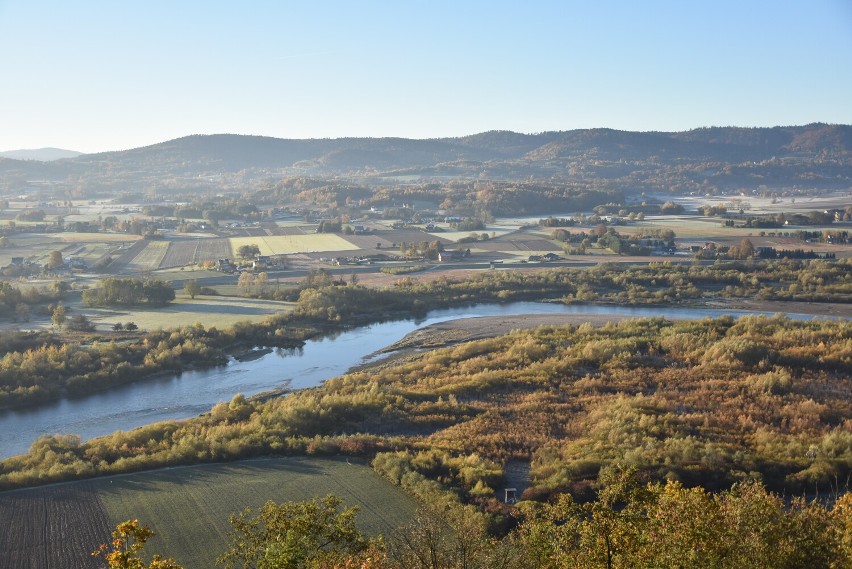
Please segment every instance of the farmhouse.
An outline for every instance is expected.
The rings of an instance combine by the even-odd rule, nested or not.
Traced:
[[[464,258],[470,257],[471,253],[470,248],[464,250],[444,251],[438,253],[438,261],[441,262],[456,261],[461,260]]]

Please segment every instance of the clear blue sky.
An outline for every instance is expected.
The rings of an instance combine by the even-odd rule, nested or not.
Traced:
[[[443,137],[500,129],[530,132],[596,127],[636,130],[682,130],[703,126],[770,126],[815,122],[852,123],[852,0],[576,1],[325,1],[57,0],[0,0],[0,150],[54,146],[89,152],[135,147],[196,133],[239,133],[291,138],[362,136]]]

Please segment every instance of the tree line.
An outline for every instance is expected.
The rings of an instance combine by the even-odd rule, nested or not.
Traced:
[[[100,281],[98,288],[87,289],[82,292],[83,303],[88,306],[135,306],[145,304],[156,306],[163,306],[174,300],[175,292],[171,284],[161,280],[153,279],[144,280],[133,278],[108,278]]]

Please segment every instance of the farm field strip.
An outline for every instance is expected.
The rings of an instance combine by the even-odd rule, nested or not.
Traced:
[[[462,244],[461,246],[474,248],[490,251],[516,253],[520,252],[525,253],[558,252],[562,252],[562,247],[546,239],[518,239],[505,238],[499,239],[467,244]]]
[[[237,257],[237,250],[244,245],[258,245],[261,255],[289,254],[301,252],[313,252],[357,250],[356,246],[337,235],[331,234],[314,234],[310,235],[292,235],[256,237],[241,237],[229,238],[232,257]]]
[[[85,242],[96,243],[105,243],[126,242],[137,241],[141,239],[141,236],[121,233],[89,233],[64,232],[56,234],[56,239],[67,242],[74,243],[81,243]]]
[[[10,242],[16,247],[22,247],[43,246],[55,243],[59,240],[52,236],[36,234],[25,234],[15,234],[8,236]]]
[[[134,272],[147,272],[155,270],[159,267],[169,247],[169,243],[164,241],[148,241],[146,245],[132,260],[127,263],[127,269]]]
[[[267,228],[272,236],[299,235],[305,235],[311,233],[297,226],[293,225],[287,226],[279,226]]]
[[[101,543],[109,542],[111,526],[106,510],[90,482],[81,482],[72,485],[64,484],[46,488],[9,492],[0,495],[0,557],[3,569],[41,569],[45,568],[78,569],[93,569],[102,567],[101,563],[90,555]]]
[[[482,230],[460,231],[453,231],[453,230],[431,233],[426,234],[433,238],[443,238],[454,242],[472,235],[480,235],[484,233],[488,234],[490,236],[493,232],[497,238],[513,233],[517,230],[503,227],[488,227]]]
[[[167,251],[159,265],[158,269],[186,266],[194,264],[195,255],[200,240],[183,240],[170,242]]]
[[[222,258],[227,258],[231,256],[231,247],[228,239],[224,238],[218,238],[214,239],[203,239],[198,242],[197,247],[193,261],[197,264],[206,261],[213,261]]]
[[[118,258],[114,259],[108,268],[109,272],[116,273],[120,272],[126,268],[127,264],[131,262],[141,250],[142,250],[147,246],[147,242],[143,240],[139,240],[125,250]]]
[[[395,229],[388,231],[382,231],[376,235],[398,245],[403,242],[410,243],[414,243],[438,241],[445,245],[454,243],[454,241],[448,238],[446,233],[438,233],[432,234],[416,229],[407,228],[405,229]],[[471,232],[459,232],[458,238],[469,236]]]
[[[390,254],[394,254],[399,253],[399,249],[394,247],[392,242],[379,235],[352,235],[350,236],[346,236],[345,239],[360,249],[373,249],[377,248],[377,245],[380,245],[379,249],[387,249]]]
[[[174,557],[188,569],[206,569],[215,566],[215,559],[227,547],[228,516],[249,506],[256,508],[268,501],[304,500],[332,493],[341,497],[347,505],[359,505],[358,525],[364,532],[386,534],[413,518],[417,503],[366,466],[333,459],[290,457],[173,468],[46,487],[0,493],[0,558],[4,569],[33,569],[46,567],[85,569],[103,566],[89,555],[99,544],[108,541],[111,528],[128,519],[137,518],[159,534],[150,541],[149,550]]]

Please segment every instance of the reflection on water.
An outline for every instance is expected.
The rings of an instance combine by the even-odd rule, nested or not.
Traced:
[[[184,372],[174,376],[151,379],[80,398],[63,400],[23,410],[0,412],[0,458],[25,452],[33,440],[42,434],[75,433],[86,439],[159,421],[193,417],[207,411],[218,402],[230,400],[237,392],[249,396],[276,389],[312,387],[369,359],[371,355],[421,327],[449,320],[483,316],[513,316],[527,314],[585,314],[645,317],[694,318],[725,315],[739,316],[750,312],[705,309],[602,306],[568,306],[557,304],[522,302],[502,305],[487,305],[432,311],[424,318],[380,323],[343,332],[323,338],[308,341],[303,348],[293,349],[278,348],[256,358],[232,359],[225,366]],[[789,315],[793,317],[812,318],[806,315]]]

